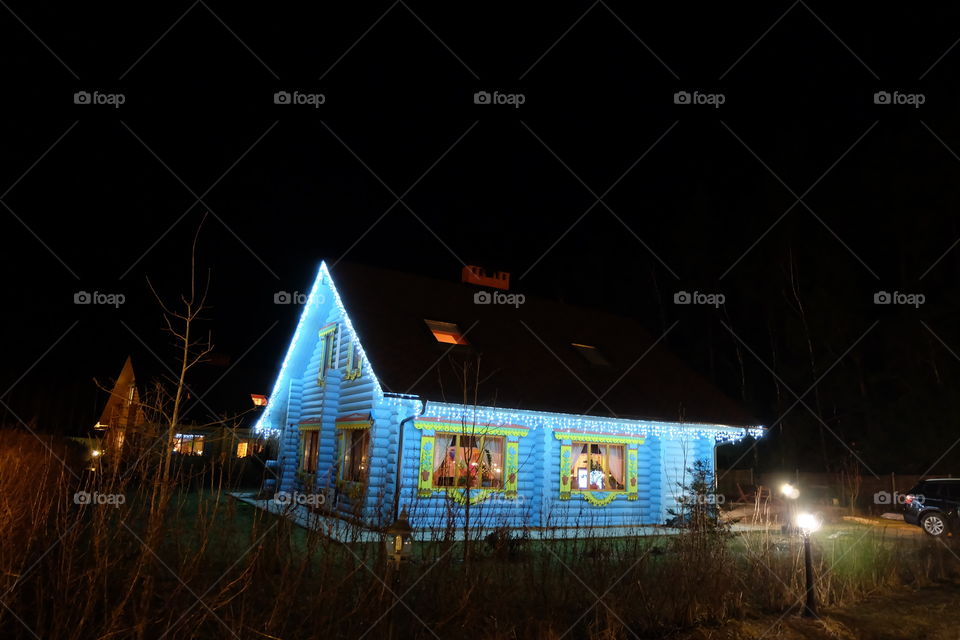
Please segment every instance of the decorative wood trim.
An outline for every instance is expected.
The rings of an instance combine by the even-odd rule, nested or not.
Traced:
[[[347,353],[344,380],[354,380],[360,378],[362,374],[362,357],[356,347],[355,341],[350,341],[347,347]]]
[[[572,448],[570,444],[562,444],[560,448],[560,500],[569,500],[571,495],[570,478],[570,471],[572,464]]]
[[[519,442],[506,441],[505,446],[505,497],[509,499],[517,496],[518,475],[519,461]]]
[[[433,473],[433,458],[435,442],[435,437],[431,435],[421,435],[420,450],[420,460],[418,478],[418,496],[423,497],[429,497],[433,495],[432,477]]]
[[[317,381],[318,386],[324,386],[327,370],[333,368],[336,349],[336,332],[339,325],[334,322],[326,325],[320,329],[318,334],[321,348],[320,361],[318,368]]]
[[[529,433],[529,429],[516,425],[465,425],[460,423],[436,421],[429,419],[414,420],[414,427],[421,430],[432,430],[436,432],[451,433],[463,435],[482,435],[507,436],[524,437]]]
[[[344,429],[364,429],[371,428],[373,423],[373,416],[369,413],[356,413],[338,417],[335,421],[335,428],[339,430]]]
[[[623,491],[578,491],[573,493],[575,493],[580,495],[588,502],[595,506],[602,507],[608,505],[620,495],[624,493]],[[603,495],[603,497],[598,497],[598,495]]]
[[[348,430],[369,429],[372,425],[372,421],[363,421],[361,422],[344,422],[336,424],[336,430]]]
[[[503,492],[502,490],[484,489],[471,489],[469,502],[470,506],[484,501],[492,495]],[[446,496],[459,504],[463,505],[467,505],[466,492],[464,489],[456,488],[451,489],[436,491],[435,494],[446,494]]]
[[[337,323],[333,322],[323,326],[319,331],[319,336],[323,337],[335,331],[337,327]]]
[[[625,444],[642,445],[645,441],[645,437],[627,436],[623,436],[608,434],[566,431],[555,431],[554,435],[557,440],[566,440],[589,443]]]
[[[637,449],[632,447],[627,449],[627,476],[626,480],[627,492],[627,499],[633,501],[638,500],[638,453]]]

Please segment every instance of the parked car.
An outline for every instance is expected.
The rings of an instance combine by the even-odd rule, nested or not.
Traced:
[[[952,479],[925,479],[911,489],[904,498],[904,522],[919,526],[929,535],[936,537],[945,536],[950,533],[960,533],[960,515],[957,510],[960,506],[960,478]]]

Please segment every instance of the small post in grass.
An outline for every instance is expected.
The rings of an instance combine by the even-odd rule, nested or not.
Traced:
[[[816,596],[813,569],[811,544],[810,535],[820,528],[820,520],[814,515],[810,513],[800,513],[796,519],[796,525],[800,530],[804,546],[805,581],[806,585],[806,600],[802,616],[806,618],[818,618]]]

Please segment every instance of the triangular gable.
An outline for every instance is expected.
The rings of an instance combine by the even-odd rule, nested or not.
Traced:
[[[374,382],[375,392],[379,398],[383,393],[373,371],[371,363],[363,349],[361,338],[355,330],[325,261],[321,264],[305,303],[292,338],[284,356],[266,407],[254,426],[255,431],[279,430],[283,428],[289,400],[290,382],[296,377],[302,376],[319,339],[319,331],[327,322],[332,304],[338,310],[342,327],[340,334],[355,342],[358,353]]]
[[[131,358],[128,356],[120,373],[111,391],[99,420],[95,426],[96,430],[114,427],[125,428],[145,422],[141,407]]]

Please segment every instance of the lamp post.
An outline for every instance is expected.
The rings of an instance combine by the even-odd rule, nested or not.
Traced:
[[[409,558],[412,548],[412,536],[413,530],[408,521],[408,514],[405,507],[395,522],[388,527],[385,532],[386,536],[385,543],[388,561],[392,562],[395,566],[399,567],[402,561]]]
[[[797,487],[789,483],[783,483],[780,488],[780,492],[789,503],[784,525],[782,527],[782,533],[786,534],[789,533],[790,523],[794,521],[796,516],[796,510],[795,505],[800,493]]]
[[[804,546],[805,581],[806,585],[806,602],[801,617],[812,618],[818,618],[817,606],[814,579],[810,535],[820,528],[820,521],[815,515],[808,513],[801,513],[796,518],[796,525],[800,530]]]

